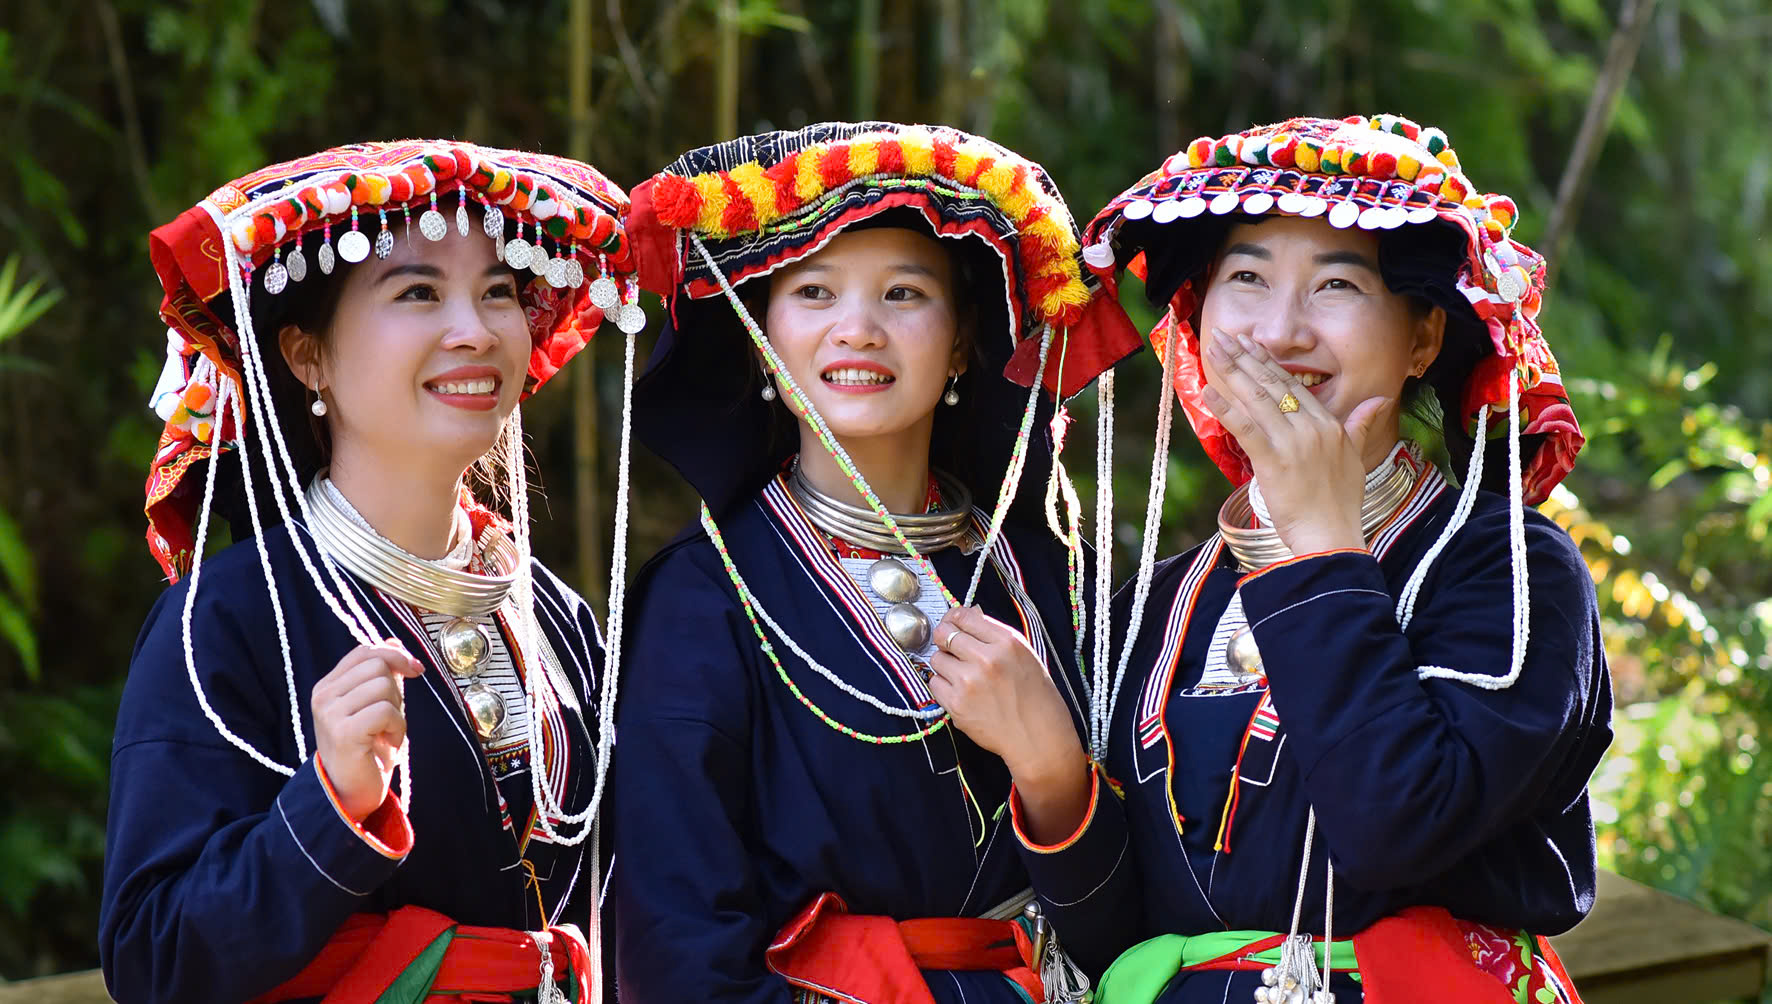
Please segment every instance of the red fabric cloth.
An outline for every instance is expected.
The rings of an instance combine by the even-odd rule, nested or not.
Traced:
[[[1515,1004],[1514,991],[1475,957],[1468,937],[1471,925],[1458,921],[1445,908],[1413,907],[1377,922],[1353,937],[1359,961],[1366,1004],[1408,1004],[1428,993],[1443,1004]],[[1557,976],[1571,1004],[1581,1003],[1558,957],[1545,939],[1539,938],[1536,952]],[[1542,975],[1532,986],[1542,985]]]
[[[849,914],[845,902],[834,893],[823,893],[783,927],[764,954],[769,968],[798,987],[879,1004],[935,1004],[921,969],[1000,971],[1037,1001],[1045,998],[1030,939],[1018,923],[970,918],[930,918],[896,921],[889,917]]]
[[[453,927],[454,933],[426,1000],[431,1001],[478,1000],[508,1000],[510,993],[535,990],[539,985],[540,955],[532,936],[526,932],[501,928],[460,926],[441,913],[410,905],[388,914],[354,914],[337,930],[316,958],[293,978],[251,1002],[265,1004],[321,996],[325,1004],[372,1004],[435,939]],[[576,977],[580,1004],[588,999],[593,966],[589,950],[574,928],[550,928],[550,951],[558,977],[571,972]]]

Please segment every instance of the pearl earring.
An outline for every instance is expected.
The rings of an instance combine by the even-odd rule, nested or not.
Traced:
[[[324,417],[328,411],[327,405],[323,398],[317,396],[310,406],[310,412],[316,417]]]
[[[949,406],[954,406],[958,404],[960,399],[955,385],[957,381],[957,374],[950,377],[947,388],[943,396],[943,402]]]
[[[759,396],[766,402],[772,402],[777,399],[778,394],[768,370],[766,366],[760,366],[764,384]]]

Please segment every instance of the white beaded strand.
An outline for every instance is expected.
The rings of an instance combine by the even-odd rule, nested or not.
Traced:
[[[1160,534],[1163,502],[1165,497],[1174,401],[1173,381],[1179,331],[1172,311],[1163,359],[1156,433],[1154,439],[1149,491],[1129,624],[1123,640],[1121,652],[1107,700],[1107,721],[1112,721],[1133,649],[1132,640],[1138,637],[1150,591]]]
[[[297,768],[284,765],[272,759],[232,731],[210,704],[200,681],[196,667],[192,631],[192,618],[202,567],[219,458],[212,448],[210,462],[206,465],[204,495],[198,517],[192,563],[181,620],[183,652],[188,676],[199,705],[211,724],[224,739],[263,766],[285,776],[294,776]],[[229,382],[218,380],[212,443],[219,442],[219,433],[232,397]],[[299,710],[297,706],[291,710],[297,717],[294,730],[300,735]]]
[[[1111,723],[1108,716],[1112,577],[1113,509],[1112,461],[1114,428],[1115,371],[1109,368],[1097,379],[1097,440],[1095,554],[1097,563],[1095,570],[1094,650],[1089,672],[1090,728],[1090,755],[1097,762],[1105,762]]]
[[[1459,498],[1446,526],[1430,548],[1417,563],[1399,596],[1395,615],[1400,629],[1406,630],[1413,617],[1414,607],[1426,576],[1433,563],[1466,521],[1474,504],[1484,467],[1484,441],[1480,438],[1474,443]],[[1485,404],[1479,408],[1475,423],[1481,437],[1486,425],[1489,407]]]

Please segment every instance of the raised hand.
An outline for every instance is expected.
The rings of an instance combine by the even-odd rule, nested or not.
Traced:
[[[1213,329],[1205,349],[1219,380],[1203,389],[1203,400],[1248,454],[1275,529],[1295,555],[1344,548],[1365,548],[1360,519],[1368,442],[1394,398],[1373,397],[1359,403],[1345,421],[1338,420],[1298,379],[1275,362],[1266,349],[1247,336]]]
[[[403,709],[403,680],[421,675],[424,667],[395,641],[354,647],[313,689],[310,700],[315,729],[316,753],[344,813],[357,822],[364,820],[383,803],[407,732]]]
[[[929,690],[948,711],[955,725],[977,744],[1001,757],[1013,775],[1034,840],[1054,841],[1074,829],[1088,809],[1087,761],[1068,707],[1025,637],[1018,631],[975,608],[959,607],[952,609],[933,632],[938,648],[930,663]]]

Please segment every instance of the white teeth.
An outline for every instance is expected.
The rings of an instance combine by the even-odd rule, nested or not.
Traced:
[[[822,374],[822,379],[828,383],[843,385],[876,385],[894,382],[894,377],[874,371],[854,368],[833,369]]]
[[[1300,373],[1295,375],[1301,384],[1306,387],[1310,387],[1318,385],[1328,379],[1328,375],[1319,373]]]
[[[496,387],[496,381],[492,378],[482,378],[477,380],[445,382],[433,384],[433,389],[438,393],[444,395],[483,395],[493,393]]]

